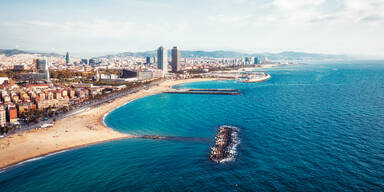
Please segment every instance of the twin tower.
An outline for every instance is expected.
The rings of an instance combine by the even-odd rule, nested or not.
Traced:
[[[161,46],[161,47],[158,48],[157,53],[157,67],[162,70],[163,74],[166,74],[168,71],[168,56],[166,48],[165,48]],[[171,51],[172,57],[171,64],[172,68],[172,72],[180,72],[181,70],[180,60],[181,58],[179,49],[176,46],[172,48],[172,53]]]

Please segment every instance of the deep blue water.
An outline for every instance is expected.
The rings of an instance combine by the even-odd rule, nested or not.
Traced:
[[[207,141],[196,142],[132,139],[109,142],[64,152],[7,169],[0,174],[0,191],[186,191],[384,191],[384,63],[376,62],[363,62],[359,64],[340,64],[295,66],[268,70],[272,77],[269,81],[260,83],[238,83],[234,81],[201,82],[181,85],[176,87],[211,88],[227,88],[240,89],[243,95],[181,95],[163,94],[146,97],[132,102],[112,112],[106,119],[107,124],[118,131],[141,135],[146,134],[208,138]],[[235,161],[223,164],[216,164],[209,161],[208,153],[218,126],[226,124],[238,126],[240,130],[240,142]]]

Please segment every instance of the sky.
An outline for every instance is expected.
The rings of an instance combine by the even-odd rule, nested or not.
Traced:
[[[78,56],[93,56],[130,51],[141,51],[154,50],[160,46],[170,48],[176,45],[183,50],[228,50],[252,53],[291,51],[300,51],[318,53],[384,56],[384,0],[107,0],[0,0],[0,49],[16,49],[63,53],[67,51]]]

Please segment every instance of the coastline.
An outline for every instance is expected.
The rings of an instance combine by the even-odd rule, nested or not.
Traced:
[[[50,154],[87,146],[110,141],[133,138],[136,137],[133,135],[121,133],[110,128],[104,123],[104,118],[112,111],[134,100],[148,96],[162,93],[168,90],[174,85],[193,82],[208,81],[219,80],[215,78],[195,78],[191,79],[168,81],[163,82],[147,90],[143,89],[137,92],[118,98],[109,103],[105,103],[100,106],[90,108],[90,109],[66,118],[57,121],[53,127],[47,129],[31,130],[18,135],[14,135],[0,139],[0,170],[35,158],[46,156]]]

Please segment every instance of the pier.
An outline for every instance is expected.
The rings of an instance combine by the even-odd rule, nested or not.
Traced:
[[[240,90],[234,89],[174,89],[172,90],[167,91],[164,93],[179,94],[208,94],[225,95],[239,95],[243,94],[238,91]]]
[[[240,90],[236,89],[188,89],[186,90],[193,91],[216,91],[231,92],[237,92]]]

